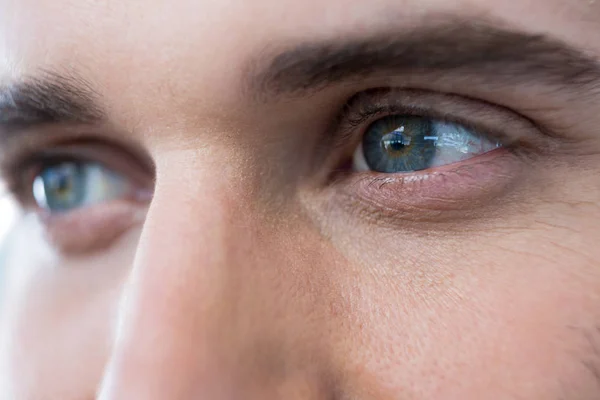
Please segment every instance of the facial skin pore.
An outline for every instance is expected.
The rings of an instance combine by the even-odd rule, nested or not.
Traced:
[[[596,399],[600,397],[600,137],[600,4],[586,1],[534,0],[213,1],[167,0],[0,0],[0,168],[23,212],[4,247],[0,296],[0,400],[259,399],[411,400],[416,399]],[[360,169],[382,151],[363,139],[378,119],[406,113],[417,126],[422,118],[466,127],[499,148],[432,167],[397,174]],[[93,183],[80,207],[53,212],[49,197],[40,201],[40,185],[47,167],[80,174]]]

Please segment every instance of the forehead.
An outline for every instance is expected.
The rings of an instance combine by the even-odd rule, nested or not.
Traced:
[[[474,19],[489,18],[522,30],[536,32],[549,32],[568,41],[582,41],[589,45],[597,42],[597,35],[590,28],[600,23],[600,3],[588,0],[509,0],[500,2],[489,0],[264,0],[106,0],[100,1],[82,0],[0,0],[0,9],[5,10],[0,17],[0,28],[3,57],[17,64],[24,59],[37,59],[46,63],[68,63],[94,52],[94,62],[110,65],[111,61],[127,58],[155,64],[172,61],[183,63],[182,54],[187,60],[191,55],[209,65],[239,59],[268,44],[340,35],[359,35],[382,26],[428,24],[432,16],[445,14]]]
[[[197,99],[215,104],[219,98],[234,98],[245,71],[243,67],[248,60],[258,58],[270,48],[277,48],[304,42],[365,35],[388,28],[392,29],[427,26],[443,15],[470,20],[482,19],[525,32],[544,33],[584,49],[600,53],[600,31],[594,28],[600,20],[600,3],[583,0],[510,0],[501,2],[489,0],[294,0],[102,0],[0,0],[0,9],[5,10],[0,17],[0,78],[34,75],[43,69],[73,71],[89,80],[104,94],[120,94],[114,102],[124,101],[131,107],[139,103],[148,104],[148,96],[168,96],[172,101],[190,96],[198,97],[198,93],[210,93],[211,99]]]

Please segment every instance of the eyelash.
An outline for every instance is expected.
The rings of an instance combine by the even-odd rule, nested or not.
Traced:
[[[122,174],[140,185],[149,185],[154,179],[154,166],[138,152],[126,151],[128,147],[110,142],[108,144],[105,139],[94,136],[80,141],[67,140],[58,144],[39,144],[17,150],[12,156],[4,158],[0,164],[0,174],[6,185],[7,193],[11,195],[25,208],[31,207],[37,208],[31,191],[34,179],[44,168],[64,162],[96,163]],[[146,178],[147,174],[151,178]]]
[[[373,122],[391,115],[410,115],[434,119],[442,122],[460,125],[502,145],[504,149],[524,160],[531,161],[557,147],[551,138],[538,128],[535,123],[513,110],[484,101],[459,95],[409,88],[380,87],[366,90],[355,94],[346,101],[329,129],[331,140],[330,147],[336,155],[327,161],[327,167],[332,173],[324,179],[330,182],[344,179],[348,174],[361,175],[366,173],[351,171],[351,161],[354,151]],[[429,169],[405,174],[405,178],[428,175]],[[380,178],[388,179],[389,175],[378,174]]]
[[[457,124],[481,133],[508,146],[516,145],[531,148],[539,148],[546,140],[532,121],[509,109],[480,100],[452,94],[443,94],[424,90],[389,88],[377,88],[361,92],[351,98],[345,105],[339,117],[336,128],[339,132],[338,144],[342,145],[352,140],[355,136],[361,136],[371,123],[386,116],[398,114],[411,115],[435,119],[444,122]],[[510,124],[511,129],[497,127],[499,121],[504,125]],[[517,135],[508,135],[505,130],[509,130],[520,133]],[[357,135],[357,127],[361,134]],[[494,122],[489,119],[499,120]]]

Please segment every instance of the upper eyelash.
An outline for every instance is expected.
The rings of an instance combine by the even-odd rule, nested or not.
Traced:
[[[335,147],[346,146],[349,141],[354,142],[353,138],[357,135],[356,130],[361,126],[361,135],[368,127],[367,122],[373,122],[378,118],[382,118],[389,115],[405,114],[435,119],[448,123],[456,124],[479,133],[508,147],[518,146],[531,147],[522,137],[514,137],[507,134],[501,129],[491,126],[484,126],[468,119],[434,107],[424,107],[395,99],[400,96],[417,98],[428,97],[439,97],[447,101],[451,100],[457,103],[470,103],[466,108],[471,107],[476,104],[478,109],[494,109],[499,113],[514,115],[513,121],[519,121],[519,126],[534,129],[535,125],[528,119],[517,114],[512,110],[483,101],[445,93],[437,93],[423,90],[400,88],[376,88],[359,93],[352,97],[344,106],[341,113],[338,117],[336,124],[337,137],[335,141]]]
[[[135,180],[141,177],[140,173],[147,173],[149,177],[148,183],[154,180],[155,168],[153,161],[140,149],[136,149],[130,144],[122,143],[109,139],[105,139],[95,135],[82,139],[68,139],[62,142],[53,144],[42,144],[43,148],[33,146],[19,149],[0,161],[0,171],[1,177],[7,184],[9,192],[20,200],[28,196],[24,196],[29,190],[28,186],[36,173],[43,167],[53,163],[66,162],[83,162],[98,163],[109,169],[119,172],[125,171],[125,166],[137,166],[126,170],[137,172],[130,176]],[[129,161],[114,163],[106,160],[106,156],[118,154],[117,160],[125,159]]]

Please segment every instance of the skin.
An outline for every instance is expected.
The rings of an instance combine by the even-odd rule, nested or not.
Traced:
[[[120,143],[151,161],[152,200],[113,201],[49,221],[27,201],[5,247],[0,330],[0,399],[212,399],[596,399],[600,394],[600,227],[600,143],[597,93],[580,93],[576,87],[560,93],[526,85],[498,88],[493,80],[481,81],[466,75],[437,79],[407,74],[370,78],[288,98],[252,101],[242,95],[249,64],[277,48],[338,37],[353,37],[387,27],[417,28],[432,23],[431,15],[450,15],[473,21],[486,20],[524,32],[544,34],[586,52],[592,58],[600,57],[600,5],[586,1],[390,0],[360,1],[231,0],[227,2],[180,0],[73,2],[66,0],[0,0],[0,79],[4,82],[54,71],[79,77],[93,88],[108,116],[102,124],[36,127],[46,145],[59,146],[74,132],[93,132],[95,137]],[[560,131],[561,139],[543,138],[537,157],[496,157],[491,170],[465,169],[474,180],[420,186],[347,184],[326,179],[340,158],[352,155],[357,140],[314,161],[327,125],[351,95],[374,87],[406,85],[413,89],[452,93],[513,109],[524,127],[528,119]],[[1,150],[3,157],[26,145],[15,139]]]

